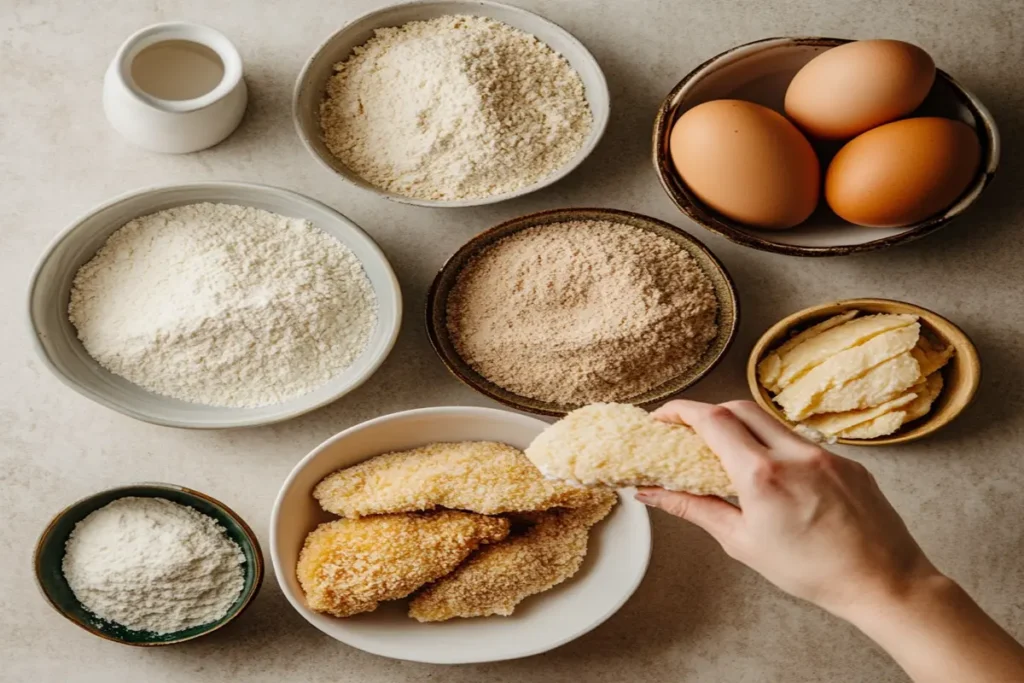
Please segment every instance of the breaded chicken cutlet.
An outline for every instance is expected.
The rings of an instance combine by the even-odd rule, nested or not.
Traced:
[[[584,489],[562,482],[546,480],[521,451],[503,443],[481,442],[435,443],[412,450],[383,454],[329,475],[315,487],[314,496],[325,510],[343,517],[355,518],[368,515],[431,510],[437,508],[464,510],[488,515],[515,512],[544,510],[555,507],[576,507],[588,503],[590,494]]]
[[[661,422],[639,407],[623,404],[597,403],[572,411],[538,435],[526,450],[525,455],[545,476],[586,486],[655,486],[702,495],[733,496],[735,491],[718,458],[690,426]]]
[[[307,536],[295,571],[311,609],[341,617],[372,611],[383,601],[404,598],[426,584],[450,573],[482,544],[498,542],[509,534],[509,520],[456,511],[439,511],[434,513],[387,515],[357,519],[342,519],[321,524]]]
[[[409,616],[421,622],[442,621],[458,617],[464,618],[497,615],[510,616],[518,604],[528,597],[548,590],[573,576],[580,568],[587,550],[590,528],[607,516],[618,500],[614,491],[595,489],[591,491],[592,503],[575,509],[559,509],[523,515],[536,523],[523,533],[479,550],[453,572],[428,586],[410,601]]]

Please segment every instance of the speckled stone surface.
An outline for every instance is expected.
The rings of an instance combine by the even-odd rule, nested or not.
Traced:
[[[292,0],[48,2],[1,0],[0,19],[0,297],[5,315],[0,330],[0,564],[0,681],[359,681],[363,683],[533,681],[887,682],[905,680],[890,661],[852,628],[789,597],[725,556],[699,529],[655,514],[655,550],[647,580],[621,612],[591,634],[550,654],[513,662],[448,669],[386,660],[340,645],[307,624],[287,605],[271,575],[253,608],[232,626],[192,644],[146,651],[98,641],[49,610],[33,586],[30,557],[36,535],[60,507],[95,490],[131,481],[169,481],[203,490],[236,508],[267,544],[269,512],[279,485],[300,456],[340,429],[382,413],[422,406],[489,403],[452,379],[428,347],[421,318],[426,287],[446,256],[477,231],[521,213],[566,206],[603,205],[647,213],[691,230],[721,258],[736,279],[744,308],[740,336],[725,362],[687,396],[708,401],[745,397],[745,355],[760,332],[782,316],[808,305],[851,296],[883,296],[911,301],[946,314],[976,339],[986,371],[977,403],[948,430],[924,442],[891,449],[843,451],[868,464],[938,566],[958,579],[1018,639],[1024,635],[1024,220],[1021,196],[1024,110],[1024,5],[1017,0],[828,1],[516,0],[568,28],[592,50],[605,69],[614,101],[608,136],[579,171],[547,190],[509,203],[475,209],[430,210],[389,203],[347,186],[320,167],[300,146],[288,112],[293,82],[304,59],[333,29],[381,2]],[[23,305],[30,268],[54,234],[95,204],[144,185],[199,180],[247,180],[279,185],[329,203],[365,228],[391,258],[407,296],[406,323],[395,351],[374,378],[354,394],[313,414],[272,428],[200,433],[148,426],[95,405],[55,381],[31,352]],[[1000,172],[978,207],[936,237],[881,253],[833,260],[801,260],[738,248],[685,221],[663,194],[649,161],[650,127],[658,101],[692,66],[735,44],[767,36],[802,34],[909,39],[929,49],[938,63],[981,97],[1001,125],[1005,147]],[[217,148],[188,156],[163,156],[132,148],[107,127],[100,105],[101,74],[121,41],[143,25],[177,18],[210,24],[234,39],[244,59],[252,101],[239,131]]]

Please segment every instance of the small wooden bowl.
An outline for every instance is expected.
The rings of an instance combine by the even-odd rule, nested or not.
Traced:
[[[939,116],[963,121],[976,131],[981,147],[981,163],[975,179],[954,204],[938,214],[916,224],[898,228],[866,228],[849,223],[836,216],[822,199],[818,209],[801,225],[791,229],[774,231],[758,230],[729,219],[702,203],[676,173],[669,154],[669,138],[674,123],[686,110],[709,100],[729,98],[752,101],[781,112],[785,93],[792,78],[806,63],[824,51],[851,41],[846,39],[821,37],[779,37],[759,40],[732,48],[704,62],[684,77],[666,97],[656,115],[653,134],[653,162],[663,188],[679,209],[697,224],[736,243],[759,250],[797,256],[838,256],[876,250],[917,239],[938,230],[969,208],[991,181],[999,162],[1000,138],[994,119],[979,99],[941,69],[937,70],[935,83],[925,102],[910,116]],[[822,173],[839,146],[812,142],[822,160]]]
[[[95,636],[126,645],[142,647],[170,645],[194,639],[218,630],[238,617],[253,601],[261,587],[264,571],[264,561],[256,535],[240,516],[222,503],[203,493],[176,485],[157,483],[141,483],[123,486],[99,492],[74,503],[57,514],[42,533],[36,545],[34,560],[36,582],[45,599],[62,616]],[[87,610],[78,600],[65,579],[62,568],[66,542],[76,524],[94,511],[118,499],[131,496],[163,498],[195,509],[214,518],[226,531],[229,538],[237,543],[245,556],[243,588],[235,603],[220,620],[173,633],[163,634],[132,630],[103,621]]]
[[[814,306],[788,316],[777,323],[764,333],[756,343],[749,357],[746,374],[749,387],[755,401],[778,420],[793,428],[769,392],[758,382],[757,365],[768,352],[782,343],[794,333],[823,320],[852,309],[869,313],[910,314],[918,316],[923,331],[944,344],[953,346],[956,352],[942,372],[944,381],[943,389],[929,413],[920,419],[909,423],[893,434],[873,439],[837,439],[841,445],[880,446],[900,444],[920,439],[942,428],[958,416],[972,401],[980,384],[981,370],[979,357],[975,346],[965,333],[947,319],[927,309],[908,303],[884,299],[865,298],[844,300],[829,304]]]
[[[669,239],[687,251],[712,282],[719,304],[718,333],[701,359],[688,370],[657,387],[630,400],[633,404],[647,407],[655,405],[693,385],[711,371],[725,355],[735,336],[739,319],[739,305],[734,283],[722,264],[700,241],[672,225],[647,216],[619,210],[587,208],[572,208],[539,212],[513,219],[478,234],[452,255],[437,274],[428,293],[426,309],[426,326],[430,343],[447,368],[461,381],[486,396],[513,408],[536,414],[559,417],[581,406],[546,402],[515,394],[494,384],[478,373],[458,355],[448,333],[447,320],[447,298],[463,267],[477,254],[497,241],[514,233],[533,227],[572,221],[610,221],[628,225]]]

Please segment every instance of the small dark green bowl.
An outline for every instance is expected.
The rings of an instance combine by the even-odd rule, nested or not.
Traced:
[[[234,512],[224,504],[200,492],[171,484],[155,483],[139,483],[106,490],[82,499],[66,508],[56,515],[40,536],[35,549],[34,564],[37,583],[44,597],[55,610],[74,624],[101,638],[130,646],[156,646],[176,644],[202,636],[217,630],[233,620],[253,601],[261,586],[264,570],[262,553],[257,538],[249,526]],[[218,621],[167,634],[132,630],[101,620],[81,605],[68,585],[62,570],[66,542],[76,524],[94,511],[123,497],[151,497],[160,498],[191,507],[214,518],[226,531],[228,536],[239,545],[245,557],[244,570],[245,582],[239,598],[226,615]]]

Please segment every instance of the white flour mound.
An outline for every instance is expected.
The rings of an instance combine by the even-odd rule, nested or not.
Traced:
[[[187,401],[216,406],[251,407],[275,404],[314,390],[347,368],[366,346],[376,323],[377,304],[371,284],[356,256],[345,246],[307,222],[244,206],[203,203],[172,208],[133,220],[114,233],[94,257],[76,275],[71,292],[69,318],[89,354],[103,367],[152,392]]]
[[[484,197],[514,191],[543,179],[568,163],[584,144],[593,122],[580,77],[564,57],[533,36],[493,19],[471,16],[447,16],[379,30],[346,61],[335,66],[336,74],[329,79],[320,115],[325,144],[338,159],[370,184],[411,198],[451,200]]]
[[[101,619],[133,629],[165,634],[216,621],[230,610],[244,587],[244,553],[214,519],[192,508],[159,498],[125,497],[93,512],[76,524],[67,542],[62,567],[64,575],[76,597],[83,605]]]

